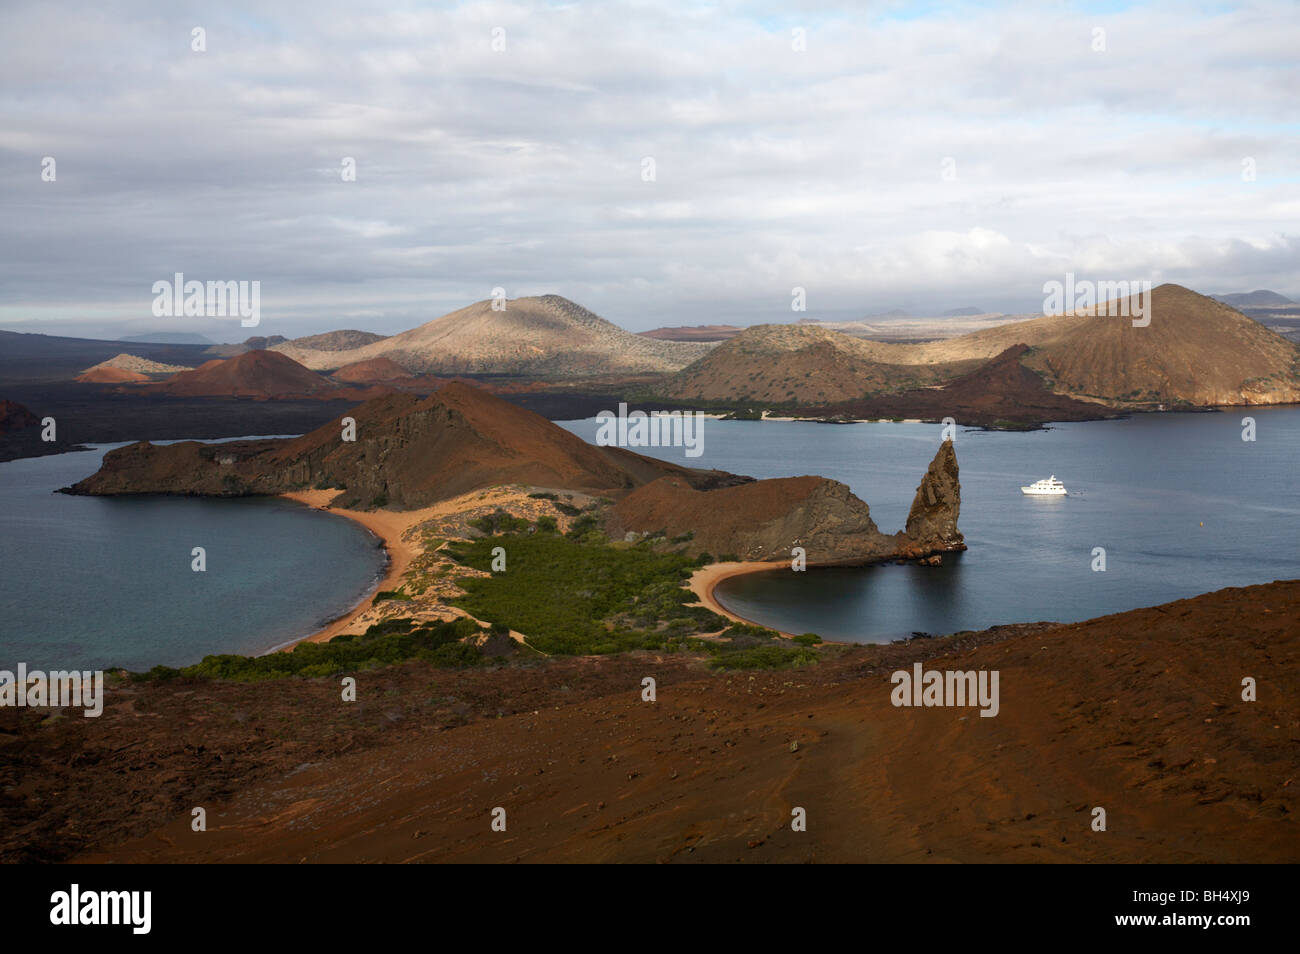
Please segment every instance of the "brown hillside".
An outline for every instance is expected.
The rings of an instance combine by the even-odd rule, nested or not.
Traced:
[[[744,327],[728,325],[701,325],[697,326],[663,327],[639,333],[645,337],[661,340],[697,342],[715,342],[730,339],[743,331]]]
[[[335,389],[333,382],[305,368],[285,355],[272,351],[249,351],[231,358],[210,361],[191,371],[180,372],[167,381],[142,389],[155,393],[182,396],[226,396],[270,398],[321,394]]]
[[[352,363],[338,369],[330,375],[333,380],[348,383],[398,383],[415,381],[415,377],[403,367],[387,357],[380,357]]]
[[[1023,321],[924,346],[931,357],[946,360],[969,357],[990,357],[1019,342],[1029,345],[1034,351],[1024,359],[1027,366],[1044,373],[1050,387],[1059,393],[1115,405],[1150,403],[1187,404],[1201,406],[1300,402],[1300,347],[1230,307],[1178,285],[1166,284],[1153,289],[1150,326],[1134,328],[1131,317],[1113,316],[1119,310],[1114,303],[1075,314]]]
[[[419,661],[365,675],[384,702],[348,708],[309,678],[254,682],[171,680],[111,683],[102,718],[46,720],[40,710],[9,708],[0,712],[13,767],[4,781],[23,790],[0,837],[3,860],[187,863],[501,862],[1240,863],[1300,862],[1300,782],[1296,779],[1297,694],[1300,690],[1300,580],[1219,592],[1070,625],[1030,624],[880,646],[845,647],[835,658],[796,671],[715,672],[690,666],[685,653],[643,653],[547,660],[544,665],[438,669]],[[890,674],[916,663],[928,670],[998,670],[1001,707],[997,718],[980,718],[973,709],[894,707]],[[194,834],[186,805],[211,802],[208,832]],[[658,700],[647,705],[634,690],[648,673],[659,680]],[[490,830],[488,806],[509,810],[510,834]],[[1241,702],[1242,674],[1260,678],[1259,702]],[[1093,806],[1107,807],[1107,832],[1091,830]],[[807,810],[807,831],[790,830],[794,806]],[[218,712],[255,713],[257,718],[213,718]]]
[[[942,386],[916,389],[831,405],[816,405],[800,409],[802,414],[819,417],[851,419],[914,418],[937,421],[949,416],[961,425],[986,426],[1007,423],[1027,425],[1048,421],[1071,421],[1100,419],[1116,413],[1097,403],[1082,401],[1052,392],[1046,386],[1042,375],[1024,366],[1023,360],[1031,349],[1018,343],[976,369]]]
[[[1062,395],[1112,406],[1300,403],[1300,347],[1228,306],[1177,285],[1165,284],[1153,290],[1150,326],[1136,328],[1115,302],[1079,313],[1013,322],[947,340],[905,345],[861,341],[815,326],[763,326],[746,330],[671,378],[661,393],[674,399],[823,406],[948,382],[1022,343],[1032,349],[1022,363],[1041,374],[1048,389]],[[978,403],[979,396],[967,388],[961,398]],[[907,408],[904,415],[924,413]]]
[[[888,344],[867,341],[811,325],[761,325],[744,330],[668,380],[660,390],[662,396],[676,400],[729,401],[751,401],[774,405],[835,403],[854,400],[872,394],[936,384],[978,366],[980,359],[957,359],[940,363],[927,361],[924,346]]]
[[[348,495],[366,504],[383,496],[395,509],[422,506],[478,488],[511,483],[589,491],[625,490],[669,473],[704,487],[736,479],[716,471],[699,471],[646,458],[619,448],[593,446],[542,417],[477,388],[454,381],[426,398],[394,397],[368,403],[354,412],[358,430],[356,443],[341,442],[338,425],[328,425],[282,446],[274,457],[288,467],[283,476],[291,483],[326,480],[346,483]]]
[[[617,447],[595,447],[541,417],[477,388],[453,382],[426,398],[394,393],[371,400],[347,414],[356,421],[356,441],[344,441],[341,418],[297,439],[206,444],[190,442],[157,447],[144,441],[109,453],[100,471],[73,487],[75,492],[96,494],[175,493],[226,496],[276,493],[316,485],[347,487],[340,496],[361,506],[420,507],[476,489],[510,483],[601,492],[625,490],[666,475],[679,476],[692,485],[707,486],[749,480],[715,471],[700,471],[654,460]]]
[[[493,310],[491,301],[479,302],[387,339],[353,349],[328,351],[291,342],[275,348],[312,369],[325,370],[385,356],[410,371],[448,375],[480,373],[503,373],[562,378],[617,373],[669,372],[682,368],[712,347],[707,344],[655,340],[631,333],[558,295],[507,300],[504,310]]]
[[[148,380],[150,375],[168,375],[192,369],[186,366],[170,365],[126,353],[122,353],[87,369],[76,380],[103,382],[117,382]],[[86,376],[105,369],[134,372],[142,376],[136,378],[102,375]]]
[[[300,348],[321,351],[348,351],[384,340],[387,336],[375,333],[349,329],[312,335],[294,339],[288,343]]]
[[[0,435],[13,433],[38,424],[41,419],[19,403],[7,399],[0,401]]]
[[[803,476],[759,481],[718,489],[696,490],[679,478],[665,477],[637,489],[617,503],[612,519],[611,535],[617,537],[628,531],[674,537],[691,533],[691,550],[753,561],[791,560],[793,546],[803,546],[809,563],[828,564],[843,562],[860,563],[897,552],[897,540],[880,533],[869,513],[868,505],[852,494],[846,485],[822,477]]]
[[[146,382],[153,380],[146,374],[117,367],[105,366],[99,366],[85,370],[73,380],[83,383],[131,383]]]

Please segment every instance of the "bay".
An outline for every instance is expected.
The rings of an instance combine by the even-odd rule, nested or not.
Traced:
[[[955,445],[961,474],[961,528],[970,550],[945,557],[942,567],[887,564],[864,567],[774,571],[725,579],[714,593],[735,614],[791,633],[815,632],[826,638],[856,642],[888,642],[918,632],[937,634],[1036,620],[1078,621],[1220,589],[1300,577],[1300,407],[1136,415],[1124,420],[1062,424],[1031,433],[958,429]],[[807,422],[706,420],[703,455],[687,460],[681,448],[634,448],[641,452],[690,466],[713,467],[760,478],[814,474],[842,481],[870,505],[873,519],[885,533],[902,528],[919,482],[940,443],[938,424],[902,423],[819,424]],[[1022,496],[1019,487],[1054,473],[1071,491],[1066,499]],[[590,441],[595,439],[595,418],[564,425]],[[1243,442],[1243,417],[1256,421],[1256,440]],[[1095,547],[1105,549],[1106,571],[1093,571]]]
[[[104,453],[116,444],[92,450],[0,463],[0,663],[0,669],[13,670],[17,662],[44,669],[125,667],[139,672],[157,665],[182,666],[214,653],[258,654],[313,632],[360,601],[381,577],[385,558],[376,538],[354,522],[278,498],[205,499],[182,497],[76,497],[52,492],[97,471]],[[206,554],[206,572],[192,571],[192,548],[202,546]]]

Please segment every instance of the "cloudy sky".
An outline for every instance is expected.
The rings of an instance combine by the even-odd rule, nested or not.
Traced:
[[[167,328],[238,341],[250,334],[235,321],[151,317],[152,284],[182,271],[188,279],[260,281],[263,334],[299,335],[346,326],[394,333],[490,295],[562,294],[635,331],[663,325],[858,317],[899,308],[921,315],[963,306],[1026,312],[1041,307],[1043,282],[1073,271],[1079,278],[1173,280],[1207,293],[1269,288],[1300,298],[1300,8],[1294,3],[1027,3],[1021,4],[605,3],[123,2],[4,2],[0,7],[0,326],[105,337]],[[806,288],[807,314],[791,314],[792,288]],[[355,159],[356,181],[343,181],[344,159]],[[42,180],[46,156],[55,159],[55,181]]]

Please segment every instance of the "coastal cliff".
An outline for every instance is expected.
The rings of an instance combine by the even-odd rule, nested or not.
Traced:
[[[791,560],[793,547],[802,547],[809,565],[853,565],[895,558],[915,559],[966,549],[957,521],[960,508],[958,466],[951,440],[945,442],[933,459],[919,487],[904,531],[890,535],[881,532],[871,517],[868,505],[841,482],[814,476],[771,479],[701,491],[673,478],[664,478],[634,490],[616,503],[611,516],[611,536],[626,532],[663,535],[670,539],[690,535],[689,551],[732,555],[744,561]]]
[[[936,550],[960,551],[966,549],[963,536],[957,526],[960,509],[960,489],[959,472],[953,441],[949,439],[944,441],[931,463],[918,488],[907,519],[904,533],[911,540]]]

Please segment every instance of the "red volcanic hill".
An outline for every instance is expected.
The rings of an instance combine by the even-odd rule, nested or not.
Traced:
[[[85,371],[78,375],[74,380],[80,383],[133,383],[146,382],[151,380],[148,375],[138,372],[116,367],[99,366]]]
[[[420,507],[479,488],[513,483],[584,491],[619,492],[665,476],[680,477],[686,484],[701,488],[751,480],[719,472],[697,470],[645,457],[620,448],[594,446],[540,416],[469,385],[453,382],[426,398],[404,393],[382,395],[346,413],[355,420],[355,441],[343,440],[342,418],[295,439],[234,442],[212,445],[194,442],[157,446],[144,442],[111,451],[100,471],[75,486],[75,492],[92,494],[175,493],[228,496],[278,493],[307,486],[346,486],[345,498],[365,507],[382,498],[394,510]]]
[[[394,384],[414,381],[415,377],[399,364],[386,356],[351,363],[333,372],[330,376],[333,380],[350,384],[368,384],[383,383]]]
[[[0,435],[12,433],[40,423],[39,418],[22,405],[10,400],[0,400]]]
[[[622,491],[666,475],[679,476],[694,486],[702,487],[743,480],[717,471],[701,471],[645,457],[620,448],[594,446],[538,415],[470,385],[453,381],[424,399],[409,395],[393,395],[370,401],[350,413],[356,419],[357,441],[341,442],[339,424],[329,424],[281,446],[272,456],[289,484],[307,482],[345,485],[364,505],[382,495],[395,508],[422,506],[479,488],[511,483],[589,491]]]
[[[326,378],[304,367],[286,355],[274,351],[254,350],[223,360],[211,360],[192,370],[179,372],[167,381],[140,390],[155,393],[191,397],[202,396],[251,397],[264,399],[294,396],[317,396],[335,390],[337,386]]]

